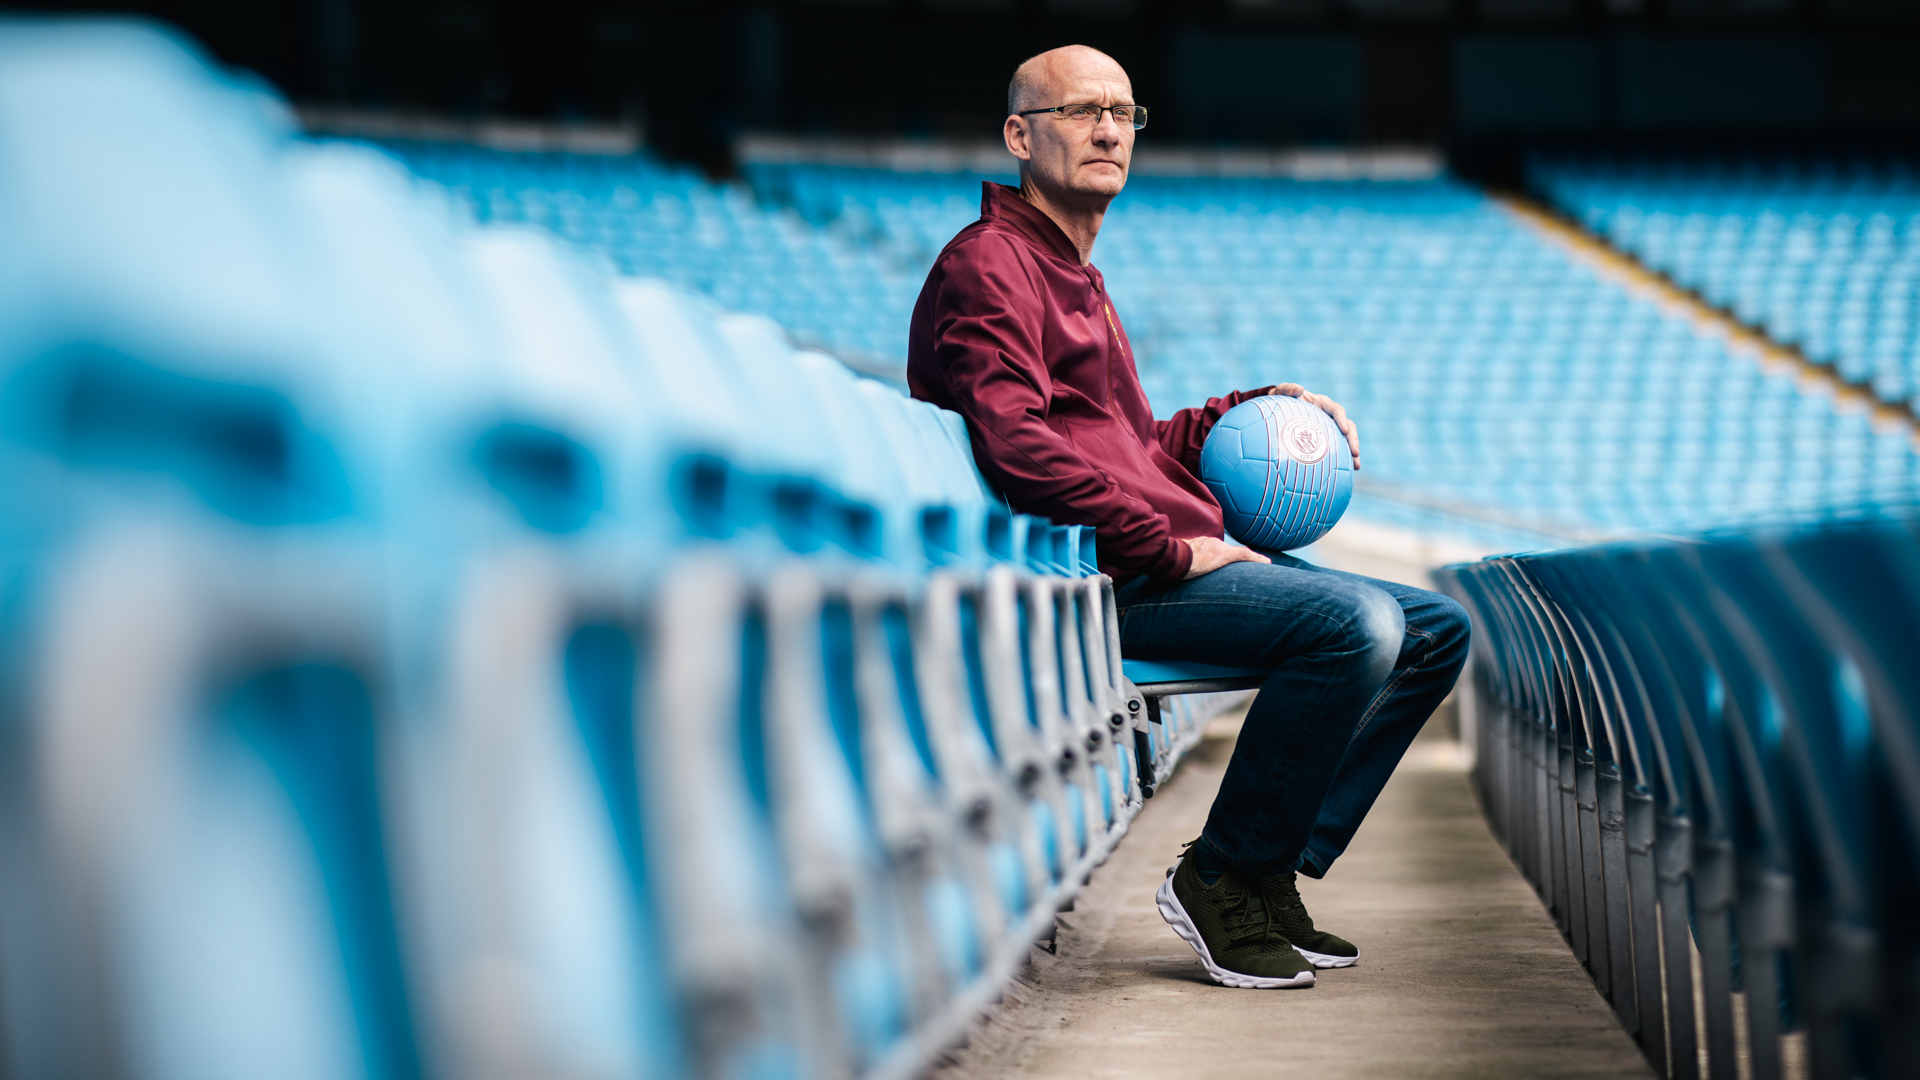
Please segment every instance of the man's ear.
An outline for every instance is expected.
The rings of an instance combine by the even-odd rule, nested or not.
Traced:
[[[1032,153],[1030,141],[1030,132],[1025,118],[1011,113],[1005,121],[1003,132],[1006,145],[1012,155],[1023,162],[1031,160]]]

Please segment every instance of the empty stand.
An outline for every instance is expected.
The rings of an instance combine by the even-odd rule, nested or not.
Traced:
[[[1887,402],[1911,410],[1920,395],[1920,324],[1916,324],[1916,281],[1920,281],[1920,181],[1907,161],[1833,158],[1712,159],[1648,156],[1627,158],[1544,157],[1532,163],[1530,180],[1549,200],[1618,247],[1702,297]]]

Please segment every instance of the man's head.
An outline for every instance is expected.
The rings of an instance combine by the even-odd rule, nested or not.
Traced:
[[[1089,47],[1076,45],[1054,49],[1031,58],[1018,67],[1010,84],[1004,134],[1008,149],[1020,160],[1022,186],[1036,189],[1055,203],[1096,201],[1102,207],[1122,190],[1129,169],[1135,130],[1103,110],[1095,123],[1078,122],[1056,112],[1019,116],[1024,111],[1076,104],[1115,105],[1134,104],[1130,82],[1123,68],[1109,56]]]

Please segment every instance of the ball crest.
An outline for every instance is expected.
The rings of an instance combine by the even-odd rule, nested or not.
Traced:
[[[1267,395],[1249,400],[1228,411],[1211,430],[1201,454],[1201,478],[1222,507],[1227,532],[1248,546],[1265,551],[1286,551],[1305,546],[1324,536],[1342,516],[1351,498],[1353,473],[1344,438],[1333,421],[1323,410],[1292,397]]]

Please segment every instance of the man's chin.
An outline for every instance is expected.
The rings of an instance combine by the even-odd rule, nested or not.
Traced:
[[[1073,188],[1078,195],[1115,197],[1123,190],[1126,178],[1125,173],[1112,168],[1082,169],[1076,179]]]

